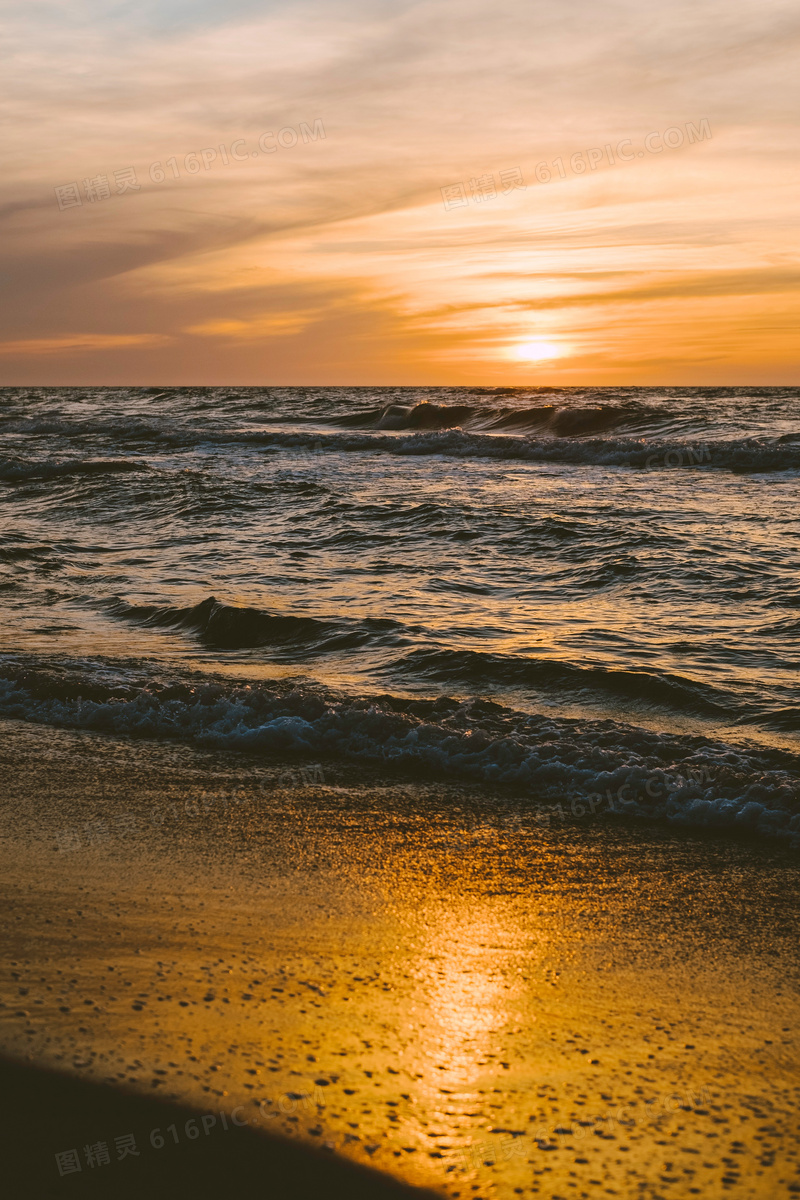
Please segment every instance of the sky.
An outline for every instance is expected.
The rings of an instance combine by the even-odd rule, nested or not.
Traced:
[[[0,384],[11,385],[757,385],[796,384],[800,375],[798,149],[800,12],[794,0],[424,0],[325,0],[321,2],[145,0],[135,6],[98,0],[28,0],[24,5],[3,3],[4,170],[0,176]]]

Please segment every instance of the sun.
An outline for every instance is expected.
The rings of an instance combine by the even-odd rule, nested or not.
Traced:
[[[527,361],[541,361],[561,357],[565,352],[565,348],[557,343],[545,341],[533,341],[520,344],[512,348],[513,357]]]

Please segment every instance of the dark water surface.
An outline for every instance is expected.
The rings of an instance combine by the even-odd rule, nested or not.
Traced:
[[[580,816],[589,809],[753,832],[800,844],[800,519],[800,400],[797,388],[703,389],[35,388],[0,391],[0,714],[57,725],[189,740],[202,746],[348,760],[435,778],[500,784]]]

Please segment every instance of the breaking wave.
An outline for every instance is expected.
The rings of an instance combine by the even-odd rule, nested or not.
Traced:
[[[537,431],[561,437],[594,434],[624,427],[635,428],[673,423],[678,417],[660,408],[637,404],[625,405],[602,404],[578,406],[542,405],[527,408],[503,406],[459,404],[451,405],[424,402],[413,404],[393,403],[339,418],[335,423],[349,428],[412,430],[440,430],[458,428],[477,430]]]
[[[322,427],[289,431],[258,427],[193,426],[174,421],[157,422],[122,417],[84,421],[49,417],[6,423],[5,432],[59,436],[71,441],[102,439],[123,450],[186,450],[206,446],[239,446],[317,455],[328,453],[382,453],[400,456],[426,456],[620,467],[652,470],[683,469],[717,469],[743,473],[800,470],[800,435],[722,438],[699,434],[695,436],[664,436],[663,423],[649,422],[612,407],[527,410],[488,410],[466,406],[440,406],[424,404],[407,409],[397,404],[375,413],[360,414],[358,425],[352,432],[330,432],[330,423],[342,427],[356,423],[352,417],[339,418]],[[15,482],[31,478],[56,478],[62,475],[147,469],[146,463],[123,457],[111,460],[55,463],[0,460],[0,480]],[[474,414],[466,421],[456,420],[458,413]]]
[[[609,796],[609,810],[622,817],[759,834],[800,846],[800,760],[785,751],[750,749],[698,737],[670,735],[608,720],[592,721],[523,713],[485,700],[449,698],[411,700],[388,696],[346,696],[303,683],[245,682],[186,673],[167,678],[148,664],[54,663],[7,660],[0,668],[0,714],[6,717],[140,738],[173,738],[211,749],[237,750],[260,755],[327,757],[372,764],[415,776],[493,785],[536,803],[568,803],[576,813]]]

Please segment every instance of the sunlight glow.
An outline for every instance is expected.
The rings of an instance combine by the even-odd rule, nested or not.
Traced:
[[[544,341],[532,341],[513,347],[513,357],[528,361],[540,361],[562,357],[566,352],[564,347],[552,342]]]

